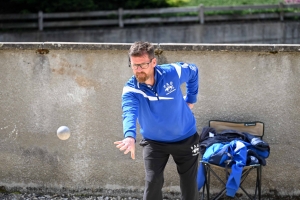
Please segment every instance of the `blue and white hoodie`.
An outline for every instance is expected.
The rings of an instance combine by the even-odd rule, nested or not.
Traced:
[[[234,197],[240,185],[243,168],[246,164],[247,158],[247,148],[243,141],[238,140],[234,140],[226,144],[222,143],[216,143],[210,146],[205,152],[202,159],[204,161],[225,167],[225,161],[229,160],[232,161],[230,167],[232,171],[231,172],[226,184],[226,196]],[[201,162],[199,167],[197,176],[198,190],[200,190],[204,185],[206,177],[205,174],[203,163]]]
[[[123,123],[123,129],[124,137],[131,137],[136,138],[136,122],[140,123],[140,132],[144,139],[147,139],[162,142],[170,143],[180,141],[189,137],[196,133],[196,122],[192,112],[186,103],[194,103],[197,101],[198,87],[198,69],[196,65],[179,62],[170,64],[158,65],[154,68],[155,72],[155,83],[152,87],[142,83],[137,82],[135,76],[132,76],[124,86],[122,95]],[[180,85],[185,82],[186,84],[186,97],[183,96]]]

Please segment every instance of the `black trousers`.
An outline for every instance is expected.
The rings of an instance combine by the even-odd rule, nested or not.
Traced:
[[[199,199],[198,195],[197,182],[198,159],[199,155],[199,136],[197,132],[194,135],[184,140],[178,142],[172,143],[162,143],[150,140],[142,140],[140,144],[143,148],[143,156],[145,168],[146,175],[145,180],[145,188],[144,193],[143,200],[163,200],[162,189],[164,182],[164,169],[171,154],[177,166],[177,170],[180,178],[181,198],[183,200],[197,200]]]

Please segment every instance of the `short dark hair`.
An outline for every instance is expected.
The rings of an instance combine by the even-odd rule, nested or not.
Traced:
[[[154,58],[154,46],[150,43],[149,42],[137,41],[131,46],[128,53],[129,57],[133,56],[134,57],[138,57],[143,55],[146,54],[148,55],[150,59]]]

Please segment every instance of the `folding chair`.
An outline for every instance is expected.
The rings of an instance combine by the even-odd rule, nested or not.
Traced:
[[[222,197],[226,197],[226,183],[231,172],[231,168],[226,165],[225,167],[210,163],[206,161],[201,160],[200,163],[204,167],[205,180],[204,184],[202,188],[202,194],[201,199],[205,199],[205,192],[206,194],[207,200],[212,199],[216,200]],[[262,164],[253,164],[243,167],[240,181],[239,189],[241,189],[246,196],[250,199],[261,199],[261,184]],[[264,132],[264,123],[258,121],[250,122],[232,122],[216,120],[209,121],[209,126],[215,129],[217,134],[225,130],[235,130],[241,132],[245,132],[260,138],[262,139]],[[256,174],[254,182],[255,186],[254,191],[254,196],[249,194],[242,185],[248,176],[253,170],[254,176]],[[218,194],[211,198],[210,195],[210,191],[211,179],[213,176],[215,181],[219,181],[222,187]],[[233,198],[239,199],[237,193]],[[220,176],[223,175],[223,177]]]

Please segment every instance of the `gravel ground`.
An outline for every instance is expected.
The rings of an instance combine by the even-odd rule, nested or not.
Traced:
[[[142,197],[134,197],[126,196],[128,197],[116,196],[103,196],[99,195],[95,196],[89,196],[87,195],[81,196],[70,194],[60,194],[62,195],[54,194],[46,194],[26,193],[22,194],[18,193],[0,193],[0,200],[142,200]],[[264,195],[262,196],[262,200],[279,200],[277,199],[284,200],[300,200],[300,196],[285,196],[285,197],[274,195],[268,194],[270,195]],[[181,200],[177,198],[170,198],[166,197],[162,200]],[[230,198],[226,197],[224,198],[220,198],[220,200],[227,200],[231,199],[232,200],[234,198]],[[242,200],[247,199],[249,198],[239,197]]]
[[[34,194],[0,194],[0,199],[3,200],[142,200],[137,198],[131,197],[122,197],[118,196],[114,197],[104,196],[85,196],[65,195],[39,195],[32,193]]]
[[[52,195],[46,194],[38,194],[40,195],[33,193],[29,194],[25,193],[26,194],[5,193],[0,193],[0,200],[142,200],[142,196],[141,198],[131,197],[111,196],[100,196],[102,195],[96,196],[79,196],[68,194],[57,195],[57,194]],[[179,200],[181,199],[175,198],[166,198],[162,200]]]

